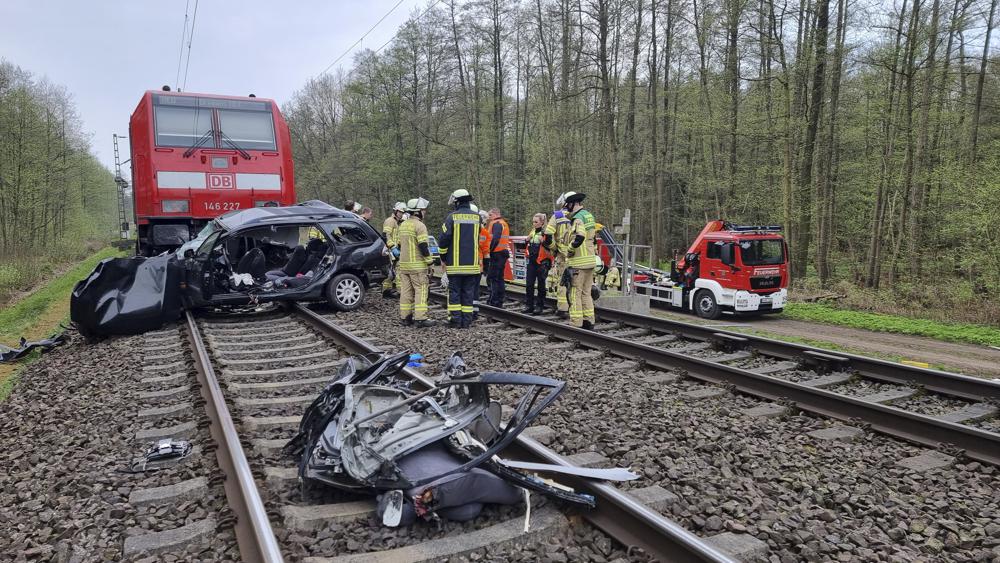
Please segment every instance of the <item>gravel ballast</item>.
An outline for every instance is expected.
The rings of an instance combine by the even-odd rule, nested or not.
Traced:
[[[124,471],[133,459],[138,459],[148,443],[135,440],[137,431],[199,420],[200,408],[183,415],[138,420],[137,410],[194,399],[197,391],[159,403],[137,399],[138,393],[175,387],[177,383],[160,386],[139,383],[141,378],[164,374],[145,372],[142,367],[155,364],[160,360],[143,361],[144,355],[164,355],[172,352],[145,352],[145,336],[111,338],[88,346],[75,333],[71,344],[56,349],[22,371],[10,397],[0,407],[3,414],[0,427],[0,497],[0,552],[5,560],[91,561],[140,560],[151,557],[158,561],[201,560],[238,561],[239,555],[231,529],[220,529],[205,539],[154,554],[125,554],[123,550],[126,538],[166,530],[220,515],[225,504],[221,485],[212,485],[200,497],[133,507],[128,498],[135,491],[163,486],[198,477],[211,477],[217,470],[213,455],[204,455],[201,448],[210,443],[208,432],[199,428],[188,438],[199,448],[182,462],[159,471],[131,473]],[[189,375],[182,384],[190,385],[195,380]],[[182,333],[174,327],[177,343]]]
[[[743,412],[762,403],[757,399],[728,392],[713,398],[697,399],[682,394],[712,387],[683,377],[672,383],[649,383],[633,372],[610,369],[622,359],[595,355],[586,360],[575,359],[572,352],[543,342],[526,342],[511,328],[481,320],[470,330],[459,331],[445,327],[443,310],[431,308],[438,325],[421,330],[398,325],[395,302],[371,296],[359,313],[324,313],[388,342],[404,342],[426,356],[427,372],[435,372],[452,351],[461,351],[472,368],[529,372],[564,379],[571,385],[558,401],[538,421],[555,429],[558,435],[550,447],[565,455],[593,449],[618,464],[631,467],[645,477],[624,487],[641,487],[657,483],[680,497],[665,514],[699,535],[709,536],[728,531],[749,533],[768,544],[772,561],[827,560],[926,560],[989,561],[1000,557],[1000,475],[995,467],[958,460],[949,466],[920,472],[897,465],[899,461],[924,453],[928,450],[867,431],[851,441],[825,440],[808,434],[835,425],[832,421],[798,413],[777,417],[752,418]]]

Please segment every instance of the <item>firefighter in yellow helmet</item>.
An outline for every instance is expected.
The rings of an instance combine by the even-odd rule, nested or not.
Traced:
[[[596,265],[595,241],[596,223],[592,214],[584,208],[582,204],[586,194],[569,192],[565,196],[565,208],[571,220],[571,237],[567,252],[567,266],[573,269],[572,280],[572,296],[570,302],[570,321],[573,326],[592,330],[596,321],[593,298],[591,292],[593,284]]]
[[[403,223],[406,210],[406,205],[402,202],[396,202],[391,215],[385,219],[382,229],[382,236],[390,252],[393,272],[383,283],[383,297],[388,298],[394,298],[400,296],[397,290],[398,282],[396,272],[400,255],[399,242],[399,227]]]
[[[565,204],[565,194],[561,194],[556,201],[556,208],[548,221],[544,232],[546,236],[545,247],[554,258],[553,273],[547,277],[550,285],[557,295],[557,308],[556,315],[561,318],[567,318],[569,309],[569,302],[567,296],[567,287],[561,281],[567,265],[567,255],[569,243],[571,222],[563,208]]]
[[[433,322],[427,318],[429,284],[428,269],[434,261],[428,245],[429,238],[427,229],[423,222],[424,213],[430,203],[422,197],[409,200],[406,209],[411,215],[399,228],[399,237],[400,257],[398,263],[398,273],[400,284],[400,315],[402,324],[420,327],[432,326]]]

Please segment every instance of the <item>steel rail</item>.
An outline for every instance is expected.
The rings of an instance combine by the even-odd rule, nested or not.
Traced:
[[[193,353],[202,396],[206,403],[206,409],[211,423],[209,427],[210,432],[217,445],[216,454],[220,467],[225,475],[224,485],[227,501],[236,518],[235,529],[241,560],[256,563],[278,563],[284,560],[250,468],[209,355],[193,315],[190,311],[185,311],[188,337]]]
[[[560,475],[560,480],[568,483],[578,490],[594,495],[598,499],[597,508],[581,513],[583,517],[625,545],[640,547],[661,561],[692,562],[735,562],[732,558],[716,549],[674,522],[653,511],[617,489],[605,483],[568,475]],[[378,352],[377,348],[357,337],[301,304],[295,303],[290,308],[316,329],[352,353],[363,354]],[[532,461],[570,466],[569,462],[536,441],[522,434],[506,452],[515,454]],[[404,368],[404,374],[426,387],[434,386],[432,381],[411,368]]]
[[[906,365],[894,362],[773,339],[739,332],[723,330],[692,323],[595,306],[595,312],[598,319],[621,323],[639,328],[674,333],[687,338],[702,341],[716,340],[719,334],[747,340],[749,346],[766,355],[791,360],[800,360],[810,351],[848,359],[851,369],[866,377],[892,383],[921,386],[929,391],[972,400],[1000,400],[1000,382],[939,370]],[[524,293],[513,291],[506,294],[523,300]],[[546,298],[552,304],[556,304],[552,298]]]
[[[587,346],[628,358],[638,359],[649,365],[664,369],[682,370],[692,377],[713,383],[733,385],[739,391],[774,401],[790,400],[802,410],[849,422],[859,419],[879,432],[934,448],[945,446],[961,448],[970,458],[1000,466],[1000,434],[946,421],[885,405],[847,396],[699,358],[686,355],[620,338],[486,305],[480,304],[480,312],[500,320],[568,340],[575,340]],[[442,301],[446,296],[432,291],[431,298]]]

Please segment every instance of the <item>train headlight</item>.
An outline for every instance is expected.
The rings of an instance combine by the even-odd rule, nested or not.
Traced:
[[[188,213],[190,208],[189,207],[189,200],[163,200],[161,204],[163,213]]]

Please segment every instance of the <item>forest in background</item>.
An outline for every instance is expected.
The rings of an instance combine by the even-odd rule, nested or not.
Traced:
[[[82,257],[105,245],[117,232],[117,190],[112,175],[93,155],[74,108],[71,94],[64,88],[34,76],[9,61],[0,60],[0,304],[15,292],[26,289],[65,263]]]
[[[910,312],[924,307],[951,310],[954,317],[997,322],[1000,311],[1000,67],[996,48],[997,0],[896,0],[892,3],[844,0],[436,0],[416,14],[382,47],[357,53],[350,68],[311,79],[283,108],[292,132],[299,199],[320,198],[336,203],[355,198],[385,214],[394,201],[422,194],[432,201],[430,225],[443,217],[448,193],[461,186],[470,189],[482,206],[500,205],[517,231],[525,230],[532,213],[551,210],[556,195],[569,189],[588,193],[587,205],[604,224],[618,223],[625,208],[631,208],[633,241],[653,247],[651,260],[662,263],[683,250],[708,219],[783,225],[789,242],[795,286],[857,294],[859,306],[887,300]]]

